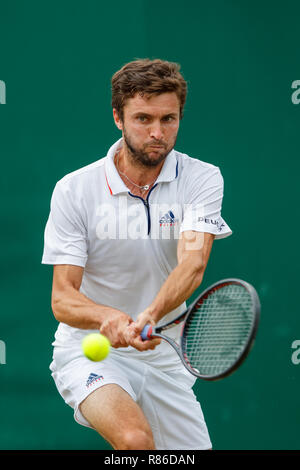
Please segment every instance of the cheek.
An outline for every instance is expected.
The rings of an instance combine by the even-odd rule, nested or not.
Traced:
[[[167,135],[171,138],[176,139],[176,138],[178,131],[179,127],[176,123],[176,125],[170,126],[167,130]]]
[[[135,139],[139,139],[140,136],[143,135],[147,134],[147,128],[145,125],[141,125],[137,123],[138,124],[133,124],[130,129],[130,131]]]

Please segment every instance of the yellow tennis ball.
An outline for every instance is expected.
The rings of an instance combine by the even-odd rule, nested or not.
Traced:
[[[107,337],[101,334],[97,333],[91,333],[84,338],[82,342],[82,349],[85,356],[89,359],[93,361],[101,361],[106,358],[110,351],[110,343]]]

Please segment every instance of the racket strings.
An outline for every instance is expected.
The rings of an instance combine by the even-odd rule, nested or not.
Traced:
[[[253,303],[250,293],[241,285],[229,284],[229,285],[213,291],[195,307],[193,311],[188,318],[185,327],[185,357],[192,368],[196,370],[202,375],[208,376],[221,374],[232,366],[238,359],[243,351],[253,327]]]

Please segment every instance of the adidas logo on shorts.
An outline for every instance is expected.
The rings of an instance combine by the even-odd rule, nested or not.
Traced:
[[[98,375],[94,373],[91,373],[88,378],[87,383],[86,381],[86,386],[87,388],[91,386],[93,383],[98,382],[101,380],[103,380],[103,376],[102,375]]]

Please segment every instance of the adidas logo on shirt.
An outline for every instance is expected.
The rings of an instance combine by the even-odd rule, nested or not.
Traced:
[[[159,220],[160,226],[171,226],[176,224],[177,222],[178,224],[178,219],[176,219],[172,211],[168,211],[168,213],[167,213]]]

